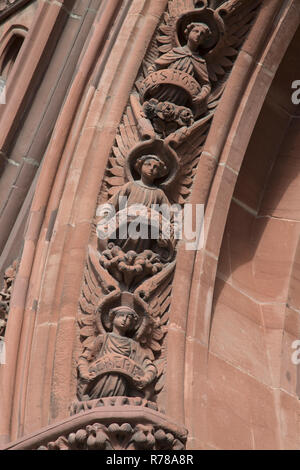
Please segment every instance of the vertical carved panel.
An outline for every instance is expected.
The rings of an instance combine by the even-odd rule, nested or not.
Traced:
[[[99,406],[99,399],[110,397],[136,397],[154,403],[163,387],[166,362],[168,319],[174,269],[176,264],[177,226],[176,211],[180,211],[188,200],[202,150],[213,118],[240,48],[246,38],[261,2],[257,0],[201,1],[203,2],[170,0],[166,11],[158,27],[142,65],[118,131],[98,200],[99,204],[95,220],[94,235],[91,240],[80,302],[79,326],[82,350],[78,363],[78,379],[77,402],[72,406],[75,411]]]

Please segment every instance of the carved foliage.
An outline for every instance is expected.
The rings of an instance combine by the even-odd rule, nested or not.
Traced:
[[[162,424],[159,417],[160,411],[155,403],[139,398],[113,397],[104,398],[83,402],[77,401],[72,404],[71,411],[71,415],[81,413],[81,417],[86,416],[89,421],[89,412],[93,410],[103,410],[112,416],[111,423],[97,421],[96,423],[91,423],[64,435],[60,435],[57,439],[39,447],[39,450],[181,450],[185,448],[187,433],[185,429],[177,426],[166,421]],[[130,415],[144,410],[143,414],[142,423],[137,423],[136,418],[130,419]],[[128,418],[115,419],[120,410],[121,406]]]
[[[56,440],[38,448],[38,450],[183,450],[185,446],[185,439],[174,434],[158,425],[151,424],[119,423],[114,422],[108,425],[97,423],[92,424],[69,434],[65,436],[61,436]]]
[[[9,310],[12,291],[13,283],[16,275],[17,267],[17,261],[14,261],[12,265],[5,271],[2,289],[0,292],[0,337],[4,337],[5,333],[8,316]]]

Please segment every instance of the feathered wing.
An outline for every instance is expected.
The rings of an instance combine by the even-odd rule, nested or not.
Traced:
[[[167,196],[171,203],[182,204],[186,203],[191,191],[191,188],[199,160],[210,126],[213,115],[212,113],[200,120],[190,127],[181,129],[171,135],[166,139],[165,144],[171,146],[174,151],[175,149],[180,161],[180,168],[176,178],[172,184],[167,188],[165,190]]]
[[[146,78],[148,74],[148,70],[151,65],[153,65],[156,60],[159,56],[159,50],[157,38],[157,28],[150,43],[147,51],[142,64],[142,68],[143,76],[140,78],[142,79]]]
[[[152,311],[153,318],[160,324],[160,327],[154,330],[151,345],[152,351],[160,347],[160,357],[156,359],[155,364],[157,368],[157,379],[155,385],[155,391],[157,394],[162,390],[164,383],[164,374],[166,366],[166,346],[163,341],[167,332],[167,326],[169,318],[169,310],[171,301],[172,283],[172,276],[158,289],[154,298],[150,304]]]
[[[168,9],[164,14],[163,18],[163,22],[156,30],[151,41],[143,61],[143,68],[144,79],[148,74],[148,70],[150,66],[154,64],[155,60],[163,53],[167,52],[176,46],[175,39],[175,25],[178,18],[183,12],[190,10],[194,8],[194,0],[174,0],[169,2]]]
[[[78,321],[80,330],[80,338],[84,347],[91,347],[98,333],[105,333],[105,331],[98,331],[96,325],[96,311],[104,297],[111,294],[112,292],[119,293],[120,291],[119,283],[100,265],[99,258],[99,253],[93,248],[89,246],[88,258],[84,273],[84,278],[83,287],[79,303],[80,309],[80,313]]]
[[[109,159],[108,168],[104,180],[107,192],[108,198],[114,195],[120,187],[124,185],[126,181],[124,172],[126,159],[131,149],[140,141],[136,123],[132,108],[128,106],[124,115],[122,123],[120,124],[116,138],[115,144],[112,148],[112,153]]]
[[[195,5],[194,0],[174,0],[169,2],[167,11],[164,15],[164,22],[160,25],[159,30],[160,34],[157,38],[158,46],[158,50],[160,54],[168,53],[172,48],[177,46],[175,39],[176,23],[180,15],[187,11],[194,9]]]
[[[146,139],[152,138],[156,135],[150,121],[144,117],[142,107],[137,97],[133,94],[130,98],[130,105],[127,107],[117,133],[115,143],[112,148],[112,152],[109,158],[108,167],[104,179],[103,187],[105,196],[105,200],[114,195],[127,181],[125,174],[125,162],[130,152],[137,144]]]
[[[144,346],[148,348],[152,351],[155,364],[158,372],[157,375],[154,389],[155,393],[159,393],[163,388],[165,367],[166,365],[166,349],[165,338],[167,331],[167,326],[169,319],[169,310],[171,301],[172,283],[175,266],[175,260],[159,273],[143,282],[135,291],[135,295],[143,299],[152,319],[152,327],[151,332],[147,338],[147,342]]]
[[[233,67],[236,58],[242,45],[245,40],[255,18],[258,9],[261,4],[261,0],[230,0],[222,3],[215,11],[222,17],[225,27],[225,31],[215,48],[210,51],[205,57],[212,86],[212,92],[209,98],[208,103],[209,110],[215,108],[224,89],[226,81]]]

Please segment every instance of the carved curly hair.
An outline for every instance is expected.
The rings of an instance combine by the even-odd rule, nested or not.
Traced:
[[[202,27],[205,32],[205,35],[207,39],[212,33],[210,29],[205,23],[199,22],[193,22],[188,25],[187,26],[184,32],[186,39],[188,39],[189,34],[192,30],[194,27],[198,26],[202,26]]]

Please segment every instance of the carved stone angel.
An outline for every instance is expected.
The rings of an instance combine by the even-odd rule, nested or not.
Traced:
[[[136,86],[132,93],[116,136],[100,195],[98,201],[111,203],[119,215],[122,210],[119,201],[119,196],[126,196],[129,207],[137,203],[145,204],[146,208],[156,203],[177,204],[183,206],[189,199],[198,165],[215,110],[218,105],[237,56],[260,6],[262,0],[203,0],[199,3],[192,0],[169,0],[167,10],[146,54]],[[159,254],[153,251],[152,240],[122,239],[119,245],[100,247],[98,242],[89,247],[89,252],[80,302],[79,328],[83,351],[79,360],[79,376],[78,399],[87,401],[91,398],[121,395],[143,395],[154,402],[163,388],[166,363],[166,338],[173,278],[176,261],[175,254],[163,262]],[[138,304],[143,316],[151,320],[150,332],[142,338],[136,315],[139,311]],[[109,305],[106,324],[96,328],[99,304],[105,302]],[[133,304],[126,303],[125,295],[135,298]],[[189,108],[175,103],[184,103],[187,97]],[[117,300],[111,305],[113,295]],[[207,104],[207,112],[202,114]]]
[[[169,0],[168,9],[158,30],[151,43],[144,60],[142,73],[143,77],[137,84],[137,89],[145,117],[150,121],[155,131],[160,137],[165,138],[179,129],[185,127],[191,127],[214,111],[221,97],[239,50],[251,27],[251,23],[262,0],[203,0],[199,3],[192,0]]]
[[[208,40],[212,33],[210,29],[205,23],[199,22],[191,22],[186,28],[184,32],[187,43],[182,47],[177,47],[159,57],[152,66],[149,67],[149,72],[151,73],[157,70],[166,69],[180,70],[195,78],[201,86],[201,91],[193,99],[193,104],[197,109],[196,114],[200,116],[206,109],[206,105],[207,99],[211,91],[211,86],[205,59],[203,59],[199,53],[199,48]],[[157,92],[151,94],[160,101],[168,101],[176,104],[179,106],[186,106],[190,105],[187,95],[183,93],[182,89],[170,84],[167,87],[159,86]]]
[[[164,44],[158,48],[157,55],[148,68],[146,77],[142,84],[141,91],[141,97],[144,104],[144,111],[146,116],[151,119],[157,132],[164,135],[164,128],[160,133],[156,117],[163,121],[171,121],[164,109],[172,110],[174,129],[168,124],[167,134],[174,131],[180,126],[185,125],[189,126],[193,124],[194,120],[205,114],[208,108],[208,102],[212,89],[207,61],[208,55],[216,46],[220,38],[223,26],[222,20],[213,10],[206,8],[201,8],[187,11],[177,17],[173,18],[160,28],[164,35],[158,38],[158,44],[161,40]],[[161,108],[163,116],[160,118]],[[155,110],[150,109],[155,106]]]
[[[135,170],[140,174],[140,180],[131,181],[124,185],[108,202],[114,206],[117,210],[120,210],[119,203],[120,197],[126,197],[128,207],[137,204],[141,204],[149,209],[154,205],[170,204],[168,199],[163,191],[155,184],[157,180],[162,178],[167,175],[169,171],[165,163],[156,155],[145,155],[139,158],[138,158],[135,164]]]
[[[175,161],[171,162],[164,157],[153,154],[139,155],[134,153],[130,158],[127,165],[130,181],[121,187],[108,201],[108,205],[114,209],[107,217],[99,221],[97,228],[99,238],[105,239],[105,231],[113,217],[113,235],[108,240],[121,248],[123,253],[133,253],[139,254],[144,253],[149,260],[149,249],[161,258],[164,263],[172,258],[175,247],[171,213],[169,209],[171,205],[164,191],[159,186],[167,179],[174,176],[174,169]],[[138,231],[131,233],[131,227],[141,227],[139,236]],[[104,256],[108,255],[108,251],[102,250]],[[140,175],[140,179],[134,179],[135,175]],[[157,234],[153,236],[154,228]]]
[[[151,353],[150,349],[142,348],[138,341],[134,340],[132,337],[138,326],[139,318],[135,311],[131,308],[127,306],[119,306],[109,311],[108,317],[106,323],[107,332],[97,336],[92,347],[85,349],[79,359],[78,366],[81,387],[80,398],[89,400],[98,398],[116,396],[144,396],[146,387],[154,380],[157,374],[157,370],[151,359]]]

